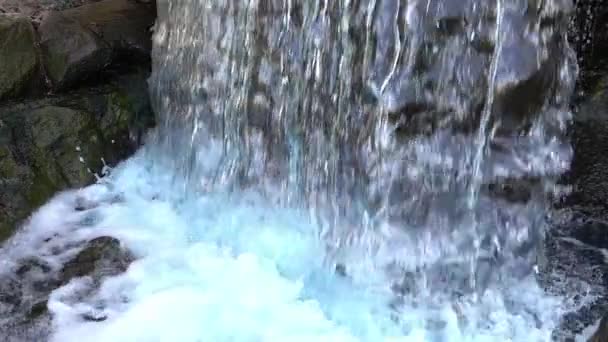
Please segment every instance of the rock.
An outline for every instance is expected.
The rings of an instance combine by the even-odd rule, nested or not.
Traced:
[[[149,4],[141,4],[127,0],[105,0],[58,12],[51,12],[42,21],[39,28],[40,37],[46,71],[55,89],[64,89],[84,80],[99,76],[100,72],[104,71],[113,63],[128,63],[134,60],[148,62],[151,48],[150,27],[154,24],[155,16],[154,6]]]
[[[48,11],[54,11],[63,10],[83,5],[87,3],[99,1],[100,0],[56,0],[52,1],[30,0],[0,0],[0,14],[1,12],[14,14],[15,13],[31,18],[35,23],[39,23],[43,14]]]
[[[55,192],[68,188],[85,186],[95,180],[95,174],[100,175],[105,164],[114,165],[128,156],[141,144],[145,131],[153,125],[153,116],[146,90],[145,74],[123,76],[111,83],[92,88],[75,90],[63,95],[0,106],[0,242],[12,234],[17,224],[39,206],[45,203]]]
[[[583,0],[574,1],[576,6],[575,13],[571,18],[569,41],[575,49],[580,68],[579,83],[579,88],[586,91],[592,89],[602,76],[607,73],[606,62],[608,59],[608,37],[605,33],[608,28],[608,5],[605,1]]]
[[[20,16],[12,16],[0,14],[0,99],[21,95],[24,90],[32,83],[39,70],[38,56],[36,48],[36,36],[34,28],[27,18]]]
[[[122,247],[120,241],[111,237],[100,237],[88,242],[84,249],[73,259],[66,263],[60,273],[60,279],[64,284],[77,277],[89,276],[98,281],[103,278],[123,273],[134,259],[132,255]]]
[[[38,166],[37,170],[45,173],[46,178],[51,183],[53,188],[59,189],[65,187],[81,187],[93,181],[94,177],[90,169],[95,170],[100,168],[103,142],[101,134],[95,127],[94,119],[90,113],[80,111],[69,108],[49,105],[24,113],[25,136],[21,146],[27,145],[26,152],[31,163]]]
[[[608,117],[608,76],[598,85],[585,102],[581,104],[575,116],[572,128],[571,139],[574,150],[574,157],[568,177],[569,183],[573,185],[573,190],[566,203],[577,207],[594,217],[604,219],[608,218],[608,180],[605,176],[605,171],[608,167]]]
[[[0,317],[8,311],[9,312],[15,307],[21,304],[22,298],[22,290],[21,286],[17,280],[12,277],[2,277],[0,280]]]
[[[150,29],[153,25],[156,17],[155,6],[149,5],[150,1],[145,2],[128,0],[104,0],[68,10],[63,12],[67,16],[74,19],[105,41],[112,49],[114,55],[127,55],[131,58],[136,57],[143,60],[149,59],[152,43]]]
[[[130,252],[123,248],[117,239],[105,236],[93,239],[80,246],[64,246],[68,249],[73,248],[81,248],[79,252],[61,267],[52,267],[43,259],[36,257],[27,257],[17,262],[16,266],[9,269],[3,269],[0,278],[0,331],[5,341],[7,333],[3,330],[8,329],[8,336],[16,336],[12,341],[21,341],[23,337],[34,334],[38,337],[26,340],[47,340],[50,317],[47,306],[50,294],[55,290],[68,283],[73,279],[83,277],[81,284],[76,290],[70,293],[70,298],[77,300],[86,300],[98,290],[102,280],[106,277],[117,275],[125,271],[129,265],[134,259]],[[94,321],[100,321],[106,318],[93,312],[84,315],[83,319]],[[23,329],[23,333],[16,332]]]
[[[46,72],[55,88],[64,88],[89,77],[102,70],[111,63],[111,50],[109,46],[92,32],[81,26],[78,21],[60,12],[52,12],[44,19],[39,27],[39,31]]]
[[[604,316],[601,320],[597,329],[595,333],[593,334],[589,340],[589,342],[607,342],[608,340],[608,316]]]

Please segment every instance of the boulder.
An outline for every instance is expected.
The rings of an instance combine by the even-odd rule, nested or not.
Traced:
[[[128,0],[105,0],[58,12],[50,12],[41,22],[39,31],[45,69],[55,89],[64,89],[72,86],[78,82],[98,76],[112,64],[130,63],[134,60],[148,62],[151,48],[151,40],[150,27],[155,23],[155,7],[150,4],[143,4]]]
[[[64,11],[65,15],[76,20],[83,26],[93,32],[111,47],[114,55],[126,55],[144,60],[149,59],[152,43],[150,29],[153,25],[156,18],[155,7],[147,2],[127,0],[105,0],[103,1],[89,4]]]
[[[64,88],[89,77],[102,70],[111,63],[111,49],[106,43],[89,30],[81,26],[78,21],[60,12],[52,12],[42,22],[39,28],[40,40],[44,58],[44,63],[47,74],[55,88]]]
[[[0,15],[0,99],[15,96],[19,96],[33,81],[39,70],[38,54],[36,48],[36,36],[34,28],[27,18],[20,16]]]

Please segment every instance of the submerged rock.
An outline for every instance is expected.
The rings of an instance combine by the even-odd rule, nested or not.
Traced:
[[[31,23],[27,18],[20,16],[12,16],[0,14],[0,99],[21,95],[32,82],[37,74],[39,70],[38,54],[36,48],[36,33]]]
[[[122,247],[120,241],[111,237],[100,237],[88,242],[85,248],[74,258],[65,264],[60,272],[60,276],[62,283],[66,283],[70,280],[77,277],[90,276],[95,280],[98,281],[105,277],[113,276],[124,272],[135,257]]]

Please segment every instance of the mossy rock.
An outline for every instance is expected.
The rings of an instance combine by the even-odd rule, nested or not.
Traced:
[[[38,56],[36,48],[36,33],[30,21],[26,17],[3,15],[0,14],[0,99],[18,96],[31,84],[39,69]]]
[[[99,237],[88,242],[86,246],[71,260],[66,263],[60,273],[60,278],[63,283],[67,283],[72,279],[77,277],[90,276],[97,280],[102,278],[119,274],[125,271],[134,258],[131,253],[122,247],[120,241],[111,237]]]
[[[47,169],[46,176],[51,182],[60,186],[79,187],[90,183],[95,179],[91,171],[100,168],[103,148],[103,140],[90,113],[69,108],[52,106],[46,106],[27,113],[26,118],[26,126],[30,129],[33,148],[31,158],[36,166],[35,170],[41,175]]]
[[[0,105],[0,243],[11,234],[18,224],[57,192],[65,189],[85,186],[95,181],[95,175],[100,173],[105,163],[111,167],[126,158],[135,151],[142,141],[136,138],[153,125],[154,119],[147,92],[146,73],[121,76],[118,80],[95,87],[71,91],[66,94],[4,105]]]

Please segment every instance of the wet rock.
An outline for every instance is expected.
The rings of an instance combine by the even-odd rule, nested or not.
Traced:
[[[128,156],[141,144],[144,134],[153,124],[154,120],[146,90],[145,74],[122,76],[105,85],[73,91],[60,96],[9,104],[0,107],[0,214],[0,242],[9,236],[19,222],[27,217],[34,209],[43,204],[56,192],[63,189],[87,185],[95,180],[95,174],[100,175],[105,165],[114,165]]]
[[[0,334],[5,337],[4,329],[9,329],[12,334],[21,329],[24,334],[16,334],[16,336],[25,336],[35,332],[38,335],[47,335],[48,331],[40,328],[48,327],[50,316],[47,306],[50,294],[55,290],[79,277],[81,281],[69,295],[79,300],[85,300],[96,292],[104,278],[120,274],[126,270],[129,265],[134,259],[131,253],[122,247],[120,241],[111,237],[100,237],[89,241],[79,247],[80,251],[60,267],[52,267],[43,259],[36,257],[29,257],[17,262],[17,266],[12,270],[5,270],[0,279]],[[83,315],[83,319],[91,321],[100,321],[105,319],[102,313],[91,312]],[[47,340],[38,338],[32,340]]]
[[[96,2],[101,0],[56,0],[52,1],[36,0],[0,0],[0,13],[20,14],[28,17],[32,19],[34,23],[38,24],[42,18],[44,13],[50,11],[55,11],[64,10],[83,5],[87,3]]]
[[[51,12],[45,16],[38,29],[43,53],[45,69],[55,89],[64,89],[84,80],[98,77],[100,72],[104,71],[112,64],[129,63],[135,61],[148,61],[151,48],[150,28],[153,24],[155,19],[155,7],[150,4],[142,4],[128,0],[105,0],[58,12]]]
[[[575,115],[572,127],[571,139],[574,150],[574,157],[569,175],[569,184],[573,185],[573,190],[566,203],[577,207],[596,218],[608,218],[608,179],[605,175],[605,171],[608,167],[608,120],[608,78],[605,78],[581,106]]]
[[[0,318],[5,313],[9,312],[17,306],[21,304],[22,298],[22,290],[21,286],[18,281],[11,277],[4,276],[0,280]]]
[[[588,341],[591,342],[604,342],[608,341],[608,316],[604,316],[601,320],[598,327],[596,331],[591,337]]]
[[[70,280],[77,277],[90,276],[97,281],[105,277],[113,276],[124,272],[134,259],[132,255],[122,247],[120,241],[111,237],[101,237],[96,239],[89,241],[82,251],[74,258],[65,264],[61,272],[60,271],[62,283],[66,283]]]
[[[38,73],[39,69],[38,56],[36,48],[36,35],[33,26],[27,18],[20,16],[14,16],[4,15],[0,13],[0,99],[21,95],[26,88],[31,84]]]
[[[105,0],[64,11],[63,14],[78,21],[81,25],[93,32],[112,48],[114,57],[125,56],[131,58],[135,57],[141,60],[148,60],[152,46],[150,34],[150,29],[156,19],[155,6],[151,5],[149,1],[115,0]]]
[[[44,63],[47,74],[55,88],[64,88],[89,77],[102,70],[111,63],[111,51],[110,46],[89,30],[85,28],[76,20],[60,12],[51,12],[42,22],[39,28],[40,40],[44,58]]]
[[[571,19],[569,34],[569,40],[576,51],[578,62],[580,67],[579,88],[585,91],[592,90],[597,83],[607,71],[606,64],[608,57],[608,37],[605,33],[608,28],[608,3],[600,0],[574,0],[576,7]]]

